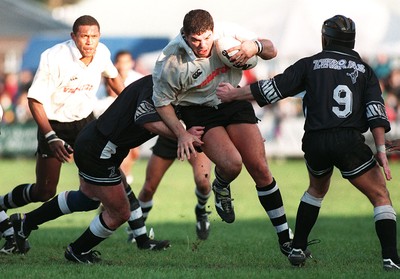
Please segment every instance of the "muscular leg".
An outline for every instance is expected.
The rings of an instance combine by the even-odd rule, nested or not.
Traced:
[[[326,175],[322,177],[318,178],[313,176],[309,173],[310,184],[309,187],[302,197],[297,211],[296,221],[295,228],[295,233],[292,245],[293,248],[298,249],[306,250],[308,241],[308,237],[311,231],[317,220],[321,206],[322,201],[329,189],[330,181],[332,175],[332,171]]]
[[[224,127],[214,127],[206,132],[203,136],[203,141],[204,143],[202,147],[203,152],[209,157],[211,161],[215,163],[214,174],[215,172],[215,178],[212,184],[215,198],[215,207],[217,212],[224,222],[231,223],[235,221],[235,214],[231,196],[230,183],[240,174],[242,166],[242,159],[239,153]]]
[[[210,176],[211,168],[211,164],[212,164],[209,158],[202,152],[203,153],[198,153],[197,157],[192,157],[189,161],[192,167],[193,171],[194,178],[196,186],[197,192],[202,195],[206,196],[210,194],[211,189]]]
[[[243,163],[255,182],[257,186],[263,186],[271,184],[273,180],[272,175],[267,162],[264,141],[259,130],[258,126],[255,124],[235,124],[227,127],[228,133],[233,143],[242,157]]]
[[[229,135],[241,156],[244,164],[249,173],[252,177],[255,183],[259,201],[268,215],[277,233],[282,250],[282,245],[289,243],[290,241],[289,229],[281,195],[278,185],[274,179],[268,165],[265,152],[264,142],[258,127],[256,124],[245,124],[233,124],[228,126],[227,129]],[[287,251],[281,251],[285,254]]]
[[[393,209],[388,189],[380,167],[377,164],[375,167],[359,177],[350,180],[351,183],[365,195],[366,195],[374,207],[374,211],[375,227],[377,235],[380,241],[381,247],[382,258],[392,260],[395,264],[400,264],[400,261],[397,250],[397,234],[396,213]]]
[[[227,132],[224,127],[215,127],[206,132],[206,133],[203,137],[204,146],[203,144],[202,149],[203,151],[211,161],[215,163],[215,168],[218,173],[225,181],[230,182],[232,181],[240,174],[242,166],[242,158],[240,154],[234,144],[231,138]]]
[[[70,244],[70,247],[75,254],[79,254],[90,251],[94,247],[107,238],[121,225],[129,219],[130,215],[130,208],[123,184],[112,186],[97,186],[86,182],[81,178],[81,190],[88,198],[100,200],[104,207],[104,211],[100,215],[95,217],[85,232],[76,240]]]
[[[61,164],[57,159],[53,158],[42,158],[38,155],[36,162],[36,183],[32,184],[23,184],[16,186],[13,190],[2,197],[0,197],[0,206],[6,209],[15,208],[23,206],[28,204],[32,202],[44,202],[48,200],[53,197],[56,193],[57,186],[59,179],[60,174]]]
[[[28,184],[21,184],[17,186],[11,191],[4,196],[0,196],[0,208],[5,209],[16,208],[24,206],[32,202],[44,202],[52,198],[56,194],[56,190],[59,179],[61,164],[56,158],[42,158],[37,154],[36,167],[36,183]],[[6,226],[3,230],[5,237],[12,237],[13,229],[8,217],[3,224]],[[14,240],[10,240],[12,244]]]
[[[158,156],[154,154],[152,154],[148,162],[146,170],[146,176],[144,184],[140,192],[138,197],[140,204],[142,208],[143,214],[144,219],[146,220],[151,209],[153,205],[152,199],[164,175],[171,165],[173,164],[174,160],[172,159],[166,159]]]

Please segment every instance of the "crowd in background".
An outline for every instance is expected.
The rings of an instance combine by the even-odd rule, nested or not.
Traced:
[[[0,73],[0,103],[4,110],[3,125],[11,125],[17,123],[23,124],[33,120],[28,105],[26,96],[34,75],[33,71],[25,70],[18,73]],[[394,128],[396,128],[398,120],[400,117],[400,106],[399,102],[400,96],[400,62],[396,59],[392,59],[384,54],[380,54],[368,61],[373,68],[380,81],[388,117]],[[262,121],[262,125],[261,129],[266,139],[272,139],[279,136],[279,123],[286,118],[291,118],[302,117],[302,108],[301,99],[289,98],[276,104],[263,109],[255,108],[260,119],[269,119],[269,121]],[[241,85],[250,83],[261,77],[257,77],[253,71],[245,71]],[[103,98],[107,95],[104,87],[99,89],[99,99]],[[147,72],[142,74],[148,74]]]

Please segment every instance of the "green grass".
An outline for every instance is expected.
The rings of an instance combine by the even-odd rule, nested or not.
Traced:
[[[147,222],[147,228],[154,227],[157,239],[169,239],[173,245],[169,250],[159,252],[139,251],[135,245],[126,244],[125,225],[117,230],[113,236],[96,247],[102,254],[102,263],[91,266],[69,263],[63,258],[64,248],[86,229],[96,212],[74,213],[45,224],[31,234],[30,241],[32,248],[27,255],[0,256],[0,278],[398,278],[398,274],[384,272],[381,265],[380,248],[374,229],[373,210],[368,200],[335,171],[330,191],[323,203],[319,218],[310,238],[318,238],[322,243],[309,247],[315,257],[300,269],[292,268],[287,260],[280,253],[275,232],[258,201],[253,183],[245,169],[232,185],[232,194],[235,200],[236,221],[232,224],[223,223],[215,211],[212,197],[208,204],[210,212],[211,232],[208,240],[200,242],[196,240],[194,211],[195,199],[192,172],[188,163],[177,161],[166,174],[154,199],[154,205]],[[294,227],[295,216],[299,200],[308,185],[308,179],[303,162],[299,160],[288,161],[270,161],[270,166],[281,190],[290,226]],[[5,193],[18,184],[34,181],[34,160],[11,160],[1,159],[0,164],[1,174],[0,178],[1,194]],[[58,192],[78,187],[77,169],[74,164],[64,164]],[[393,181],[387,182],[395,209],[399,209],[399,199],[400,163],[392,162]],[[144,179],[146,160],[140,160],[134,167],[135,180],[132,187],[138,194]],[[10,214],[14,212],[25,212],[36,208],[40,204],[32,204],[16,210],[9,210]]]

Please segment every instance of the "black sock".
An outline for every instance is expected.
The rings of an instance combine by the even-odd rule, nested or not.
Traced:
[[[131,230],[133,231],[136,242],[138,246],[143,246],[145,242],[146,242],[150,239],[147,235],[147,230],[145,224],[145,223],[139,202],[133,192],[129,185],[129,187],[125,189],[130,205],[131,216],[129,220],[128,219],[128,224]]]
[[[396,221],[391,219],[383,219],[375,222],[375,226],[376,232],[380,241],[382,249],[382,258],[386,259],[390,259],[397,264],[400,264],[400,262],[397,250],[397,237]]]
[[[265,187],[256,187],[258,195],[259,200],[269,217],[272,223],[275,228],[281,245],[286,242],[290,241],[289,230],[286,216],[280,191],[277,185],[275,179],[271,184]]]
[[[72,243],[70,245],[74,253],[79,254],[84,253],[89,251],[110,236],[114,231],[107,227],[102,217],[102,213],[100,215],[95,217],[95,218],[90,225],[82,235],[76,240]]]
[[[61,211],[61,210],[58,203],[58,195],[49,201],[44,203],[38,208],[30,212],[25,214],[26,217],[24,225],[24,229],[26,229],[30,231],[38,228],[38,225],[40,225],[48,221],[53,220],[63,215],[65,214]]]
[[[298,209],[296,219],[295,232],[292,247],[295,248],[299,248],[304,251],[307,247],[308,237],[312,229],[315,224],[319,214],[320,207],[312,205],[303,201],[301,201]]]
[[[213,182],[213,186],[217,187],[218,188],[225,188],[229,187],[230,181],[223,179],[217,171],[216,167],[214,170],[215,176],[215,178]]]
[[[4,209],[8,209],[21,207],[26,205],[32,202],[30,195],[31,190],[34,185],[36,184],[22,184],[17,186],[12,190],[12,191],[6,194],[3,198],[3,205],[0,206],[4,208]]]

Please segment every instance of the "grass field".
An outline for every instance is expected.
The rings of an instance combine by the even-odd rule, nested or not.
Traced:
[[[195,202],[193,179],[189,164],[177,161],[165,176],[154,200],[155,205],[147,221],[147,228],[153,227],[157,239],[170,239],[172,248],[162,252],[139,251],[135,245],[126,243],[125,225],[117,230],[113,236],[96,247],[102,254],[102,263],[91,266],[74,264],[66,261],[63,256],[65,247],[76,238],[86,229],[96,212],[75,213],[42,225],[39,230],[33,231],[29,239],[32,247],[27,255],[0,256],[0,278],[163,278],[399,278],[399,274],[383,272],[381,263],[379,243],[374,230],[373,211],[369,201],[342,178],[337,170],[333,176],[331,189],[323,203],[319,218],[310,238],[320,239],[322,243],[309,247],[315,257],[302,269],[292,268],[286,258],[280,253],[275,232],[258,201],[253,184],[245,169],[232,185],[232,195],[235,200],[236,221],[232,224],[227,224],[221,221],[214,208],[212,196],[208,204],[210,212],[211,230],[209,240],[200,242],[196,240],[194,208]],[[308,180],[302,160],[270,161],[270,165],[282,193],[290,226],[294,228],[294,220],[299,200],[307,186]],[[34,160],[8,160],[2,159],[0,163],[0,194],[6,193],[17,184],[34,181]],[[58,192],[78,187],[77,169],[74,164],[64,164]],[[400,163],[392,162],[393,181],[387,182],[395,209],[400,210]],[[144,177],[146,161],[141,159],[134,167],[135,180],[132,186],[135,192],[139,193]],[[16,212],[25,212],[36,208],[40,204],[33,204],[17,210],[9,210],[10,214]]]

